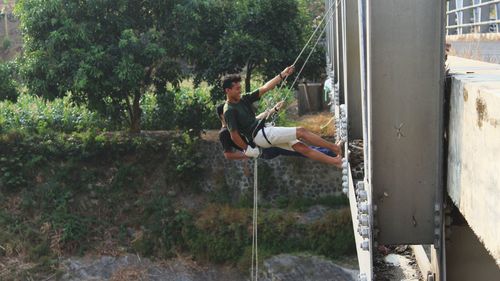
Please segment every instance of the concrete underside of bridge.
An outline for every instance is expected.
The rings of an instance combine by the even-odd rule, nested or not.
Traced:
[[[495,262],[494,258],[490,255],[484,245],[475,234],[458,210],[452,216],[452,225],[447,227],[446,252],[446,281],[455,281],[500,280],[500,269]]]
[[[487,63],[449,56],[448,62],[452,78],[450,98],[450,111],[448,135],[448,164],[447,191],[452,200],[466,220],[471,229],[487,249],[498,265],[500,265],[500,138],[500,65]],[[454,244],[453,248],[461,245],[465,247],[465,244]]]

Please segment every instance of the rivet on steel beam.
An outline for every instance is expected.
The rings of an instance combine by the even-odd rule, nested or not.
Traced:
[[[359,221],[362,226],[369,226],[369,217],[366,215],[361,215],[360,219]]]
[[[362,202],[364,203],[361,203],[359,207],[359,211],[364,214],[367,214],[369,209],[369,207],[367,203],[366,202]]]
[[[370,230],[368,227],[362,227],[359,232],[360,235],[364,238],[369,238],[369,234]]]
[[[361,190],[358,192],[358,196],[361,201],[363,201],[367,200],[367,192],[365,190]]]
[[[369,249],[369,241],[367,240],[363,241],[360,244],[360,248],[363,250],[368,251]]]

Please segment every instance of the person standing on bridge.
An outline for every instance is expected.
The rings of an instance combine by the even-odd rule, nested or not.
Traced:
[[[241,94],[241,77],[237,74],[231,74],[224,77],[222,81],[222,87],[226,96],[226,101],[224,107],[224,116],[232,141],[241,148],[246,156],[255,158],[259,156],[260,152],[259,148],[279,147],[291,151],[296,151],[308,158],[324,163],[336,166],[340,168],[342,163],[341,149],[339,145],[329,142],[301,127],[276,127],[267,125],[264,119],[260,121],[256,118],[255,113],[251,106],[251,104],[257,101],[266,93],[272,89],[293,72],[295,68],[291,66],[286,68],[278,75],[259,88],[247,94]],[[315,150],[306,145],[302,141],[306,142],[312,145],[329,149],[337,154],[335,157],[329,156]],[[246,143],[243,139],[242,136],[246,138]]]

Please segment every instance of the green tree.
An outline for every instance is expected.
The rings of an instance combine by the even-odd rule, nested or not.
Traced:
[[[153,91],[158,95],[166,95],[166,83],[177,85],[182,77],[179,61],[182,45],[177,39],[176,33],[179,29],[179,20],[172,16],[181,0],[98,0],[78,1],[56,0],[20,0],[16,6],[16,13],[20,17],[24,43],[24,55],[20,61],[20,73],[30,91],[35,94],[51,99],[63,96],[69,91],[74,102],[86,104],[89,108],[114,117],[124,114],[129,122],[131,133],[140,131],[141,110],[140,101],[145,92]]]
[[[15,73],[14,64],[12,61],[7,63],[0,63],[0,101],[5,100],[16,101],[18,94],[16,86],[16,83],[14,79]]]
[[[254,73],[259,73],[266,79],[273,77],[286,66],[293,62],[311,33],[313,26],[313,18],[303,1],[293,0],[279,0],[275,1],[259,0],[243,0],[239,1],[219,0],[203,1],[194,1],[188,13],[194,15],[191,23],[193,32],[186,34],[185,42],[190,42],[187,54],[194,66],[195,81],[208,81],[211,85],[216,85],[223,74],[245,71],[246,91],[250,91],[250,83]],[[310,78],[316,78],[322,70],[324,57],[322,49],[318,48],[310,62],[311,66],[305,69],[304,75]],[[300,67],[302,60],[297,63]]]

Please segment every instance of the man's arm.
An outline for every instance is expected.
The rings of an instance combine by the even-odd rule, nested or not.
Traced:
[[[279,109],[280,110],[284,103],[284,101],[279,101],[274,107],[270,109],[268,109],[256,116],[256,120],[257,119],[261,120],[265,118],[269,118],[272,114],[278,113]]]
[[[234,131],[230,131],[231,138],[233,142],[241,148],[243,149],[241,150],[246,150],[248,145],[244,142],[239,133],[238,130],[232,130]]]
[[[267,92],[271,90],[283,80],[281,79],[283,79],[292,74],[294,70],[294,66],[289,66],[278,75],[263,85],[265,86],[260,87],[259,90],[259,97],[261,97]]]

